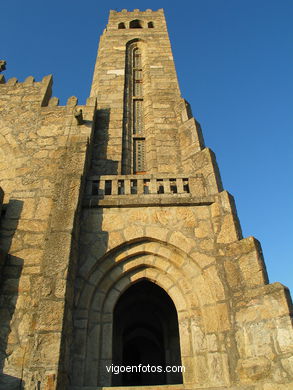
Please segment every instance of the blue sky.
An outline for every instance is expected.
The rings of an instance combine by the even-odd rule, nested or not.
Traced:
[[[84,103],[89,92],[99,36],[106,24],[109,10],[133,9],[137,8],[141,10],[164,8],[182,95],[190,102],[195,117],[201,123],[206,143],[216,154],[224,186],[235,198],[244,237],[253,235],[261,242],[271,283],[277,281],[287,285],[293,292],[292,181],[292,133],[293,47],[293,2],[289,0],[241,0],[147,1],[110,1],[86,0],[82,2],[74,0],[51,1],[21,0],[11,0],[1,3],[1,36],[0,57],[7,60],[6,78],[16,77],[21,81],[32,74],[38,82],[45,75],[52,73],[54,78],[53,95],[59,97],[63,105],[68,97],[74,95],[78,97],[80,104]]]

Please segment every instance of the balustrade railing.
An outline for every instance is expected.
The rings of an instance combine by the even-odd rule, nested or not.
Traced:
[[[166,194],[170,195],[175,194],[192,194],[201,196],[204,195],[204,188],[202,175],[196,175],[189,177],[185,175],[115,175],[111,176],[92,176],[88,178],[87,187],[86,192],[87,196],[102,196],[145,195],[161,195]]]

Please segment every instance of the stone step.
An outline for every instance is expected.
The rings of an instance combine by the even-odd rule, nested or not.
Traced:
[[[160,385],[140,386],[128,386],[108,387],[103,387],[100,389],[107,390],[133,390],[137,389],[142,390],[181,390],[185,389],[185,386],[182,384],[177,384],[175,385]]]
[[[257,390],[254,385],[250,385],[228,386],[202,386],[198,387],[197,385],[193,384],[178,384],[176,385],[162,385],[140,386],[118,386],[108,387],[86,386],[74,386],[70,387],[70,390],[137,390],[194,390]],[[289,388],[285,387],[287,388],[283,390],[289,390]]]
[[[182,384],[179,384],[175,385],[161,385],[141,386],[130,386],[104,387],[88,386],[84,386],[78,387],[80,386],[74,386],[69,389],[72,390],[133,390],[137,389],[142,390],[181,390],[188,389]]]

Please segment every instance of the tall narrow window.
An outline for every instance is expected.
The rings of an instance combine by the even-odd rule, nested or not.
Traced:
[[[144,75],[143,68],[144,68],[143,47],[144,43],[136,39],[128,43],[126,47],[126,71],[124,95],[123,132],[122,151],[122,174],[132,174],[130,173],[140,174],[146,172],[146,145],[144,117]]]
[[[143,120],[143,78],[142,65],[141,50],[137,47],[135,47],[132,52],[132,62],[131,66],[132,80],[132,119],[133,157],[133,173],[140,173],[145,172],[145,142]]]

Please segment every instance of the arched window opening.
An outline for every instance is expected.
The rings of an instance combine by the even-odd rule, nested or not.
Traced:
[[[148,28],[154,28],[154,23],[152,22],[148,22]]]
[[[114,309],[113,324],[113,365],[134,366],[139,367],[150,365],[150,367],[158,366],[162,366],[162,372],[149,372],[137,371],[121,373],[112,377],[112,385],[117,386],[133,386],[154,385],[177,384],[183,383],[182,378],[182,373],[167,373],[163,372],[166,366],[180,366],[181,362],[179,336],[177,312],[173,302],[166,292],[155,284],[146,280],[143,280],[133,285],[126,290],[119,299]]]
[[[141,21],[137,19],[132,21],[131,21],[129,25],[130,28],[143,28],[143,24],[142,21]]]
[[[125,24],[126,23],[122,22],[118,24],[118,29],[125,29],[126,27],[125,28]]]

